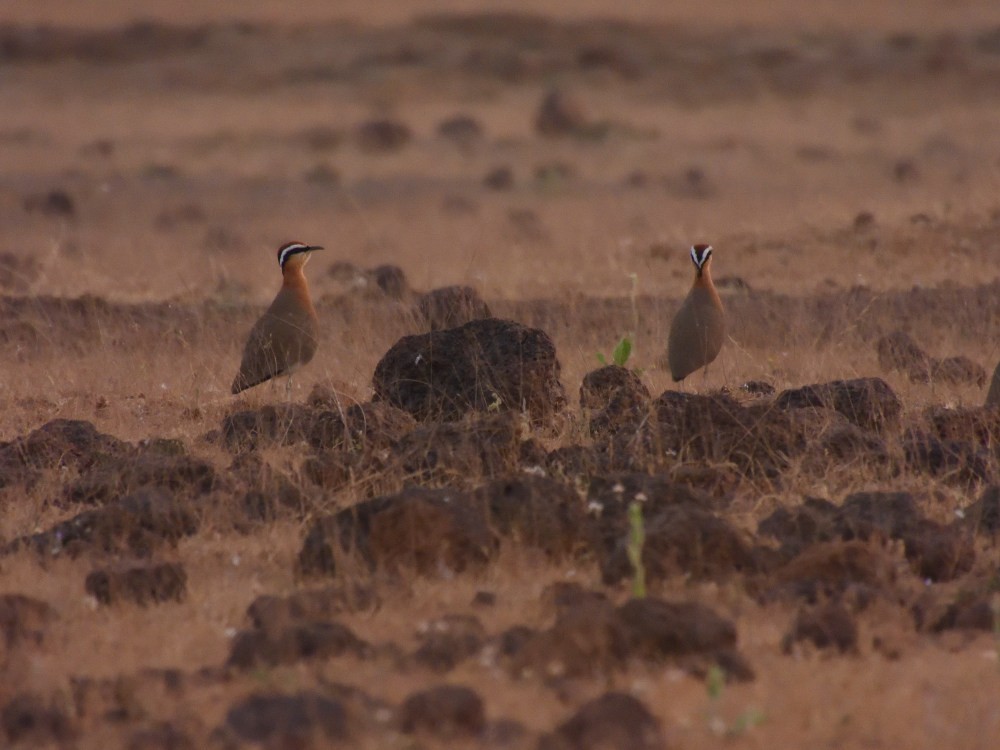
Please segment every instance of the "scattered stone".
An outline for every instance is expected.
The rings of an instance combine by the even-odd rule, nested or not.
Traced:
[[[396,120],[386,119],[377,119],[365,122],[358,126],[356,133],[356,140],[361,151],[368,153],[386,153],[400,150],[412,140],[412,132],[406,124]]]
[[[589,426],[591,434],[596,437],[611,435],[640,421],[648,412],[651,397],[649,391],[635,372],[620,366],[611,364],[590,372],[583,379],[580,390],[580,404],[582,409],[591,411]]]
[[[490,170],[483,179],[483,184],[488,188],[499,191],[506,191],[512,189],[514,185],[514,174],[512,169],[507,166],[499,166]]]
[[[13,540],[2,551],[8,554],[27,547],[40,555],[52,557],[65,554],[74,559],[87,551],[112,554],[124,552],[140,557],[148,557],[155,550],[164,545],[175,546],[178,540],[195,533],[199,525],[198,519],[188,506],[178,501],[168,492],[160,488],[145,488],[97,509],[86,511],[56,525],[46,531]]]
[[[377,364],[373,379],[376,400],[383,400],[410,413],[419,420],[457,420],[470,411],[493,411],[502,410],[527,411],[536,422],[547,422],[566,404],[566,398],[559,378],[560,366],[553,343],[546,332],[501,319],[473,320],[461,327],[401,338]]]
[[[797,642],[808,641],[819,649],[834,648],[841,653],[854,652],[857,647],[858,634],[857,625],[851,614],[839,602],[830,602],[819,606],[800,609],[790,630],[782,640],[782,648],[785,653],[790,653]]]
[[[517,546],[541,549],[549,558],[560,559],[568,557],[580,549],[588,547],[586,540],[589,535],[590,520],[575,488],[571,485],[545,477],[523,475],[505,479],[499,479],[484,485],[475,491],[475,498],[488,510],[491,526],[501,535],[514,541]]]
[[[156,488],[165,490],[175,496],[199,497],[211,491],[216,483],[216,475],[212,464],[204,460],[162,451],[156,444],[125,457],[109,459],[81,474],[79,478],[63,487],[63,498],[65,502],[92,505],[103,505],[125,495],[132,494],[146,488]]]
[[[482,648],[486,634],[480,620],[472,615],[452,614],[430,621],[418,631],[418,638],[422,643],[413,655],[415,662],[437,673],[444,673],[452,670],[461,662],[474,655]]]
[[[181,563],[160,563],[101,569],[92,571],[85,580],[85,590],[101,604],[110,605],[122,602],[130,602],[143,606],[171,601],[181,601],[185,597],[187,578],[186,571]]]
[[[865,430],[881,433],[896,427],[903,407],[899,398],[886,382],[879,378],[862,378],[850,380],[839,380],[821,384],[809,385],[797,389],[782,391],[773,404],[780,409],[794,409],[811,407],[828,408],[838,411],[850,421]]]
[[[437,127],[438,135],[464,148],[468,147],[482,139],[484,135],[484,130],[480,122],[470,115],[456,115],[440,122]]]
[[[69,194],[65,190],[57,189],[42,193],[29,195],[24,200],[24,209],[29,213],[39,213],[45,216],[72,218],[76,215],[75,203]]]
[[[965,486],[980,482],[986,483],[996,481],[995,459],[986,449],[965,441],[957,440],[941,440],[931,435],[910,429],[903,437],[903,449],[907,468],[915,472],[923,473]]]
[[[225,726],[241,740],[261,744],[267,747],[310,747],[321,738],[327,741],[346,741],[350,736],[347,713],[341,703],[314,692],[301,692],[294,695],[285,695],[272,693],[260,693],[252,695],[231,707],[227,714]]]
[[[338,410],[322,411],[314,416],[308,442],[317,451],[340,449],[359,451],[370,450],[377,451],[395,447],[404,437],[415,429],[417,423],[410,414],[383,401],[375,401],[351,405],[342,413]]]
[[[128,444],[109,435],[99,433],[91,422],[79,420],[58,419],[48,422],[27,435],[0,446],[0,487],[17,482],[29,482],[37,478],[39,470],[61,468],[73,469],[82,472],[110,458],[128,455],[132,447]]]
[[[390,569],[407,567],[423,574],[441,575],[443,571],[461,572],[468,568],[481,566],[496,552],[497,541],[484,516],[462,493],[445,489],[436,490],[414,487],[395,495],[378,497],[314,521],[307,534],[298,558],[298,571],[303,575],[329,575],[337,571],[337,557],[353,554],[369,567],[383,566]]]
[[[223,442],[227,449],[233,452],[251,451],[274,445],[290,445],[307,440],[313,428],[315,413],[308,407],[296,404],[282,404],[280,405],[266,405],[258,409],[237,412],[224,417],[221,427]]]
[[[159,722],[149,727],[138,730],[131,734],[126,745],[127,750],[196,750],[196,745],[189,735],[169,722]]]
[[[612,748],[628,748],[632,750],[663,750],[666,746],[659,722],[641,701],[625,693],[609,692],[583,705],[565,722],[557,727],[554,732],[541,736],[537,750],[606,750]]]
[[[413,693],[406,699],[400,709],[399,716],[400,730],[406,734],[425,734],[444,740],[456,740],[463,737],[478,737],[484,730],[486,724],[484,704],[479,695],[468,687],[455,685],[441,685]]]
[[[930,377],[933,382],[945,384],[960,385],[975,385],[981,388],[986,382],[987,376],[986,371],[982,366],[963,355],[944,358],[940,360],[932,360]]]
[[[541,103],[535,118],[535,126],[540,135],[551,137],[556,137],[582,134],[591,124],[591,119],[584,103],[578,96],[559,89],[553,89],[546,94]]]
[[[246,670],[316,659],[328,659],[347,654],[363,659],[370,654],[370,646],[355,635],[349,628],[336,622],[310,620],[297,622],[283,627],[277,626],[240,631],[233,639],[226,665]]]
[[[248,607],[247,614],[255,628],[272,632],[276,632],[296,623],[328,620],[337,614],[372,610],[381,603],[375,590],[359,583],[343,582],[317,589],[299,590],[287,596],[260,595]]]
[[[642,660],[661,660],[665,658],[695,653],[702,654],[733,649],[736,644],[736,629],[732,621],[722,618],[711,609],[701,604],[693,602],[670,602],[652,597],[632,599],[617,609],[630,657]]]
[[[880,367],[885,371],[899,371],[905,373],[915,382],[927,382],[930,371],[930,357],[916,342],[909,334],[902,330],[896,330],[879,338],[876,344]]]
[[[420,483],[423,487],[436,486],[456,487],[469,484],[479,485],[483,480],[510,474],[516,470],[520,459],[520,437],[522,426],[517,415],[507,411],[494,414],[473,415],[461,422],[428,423],[403,436],[392,451],[394,462],[408,480]]]
[[[716,516],[710,511],[692,504],[669,505],[652,513],[647,512],[644,523],[645,538],[642,557],[647,582],[657,582],[673,576],[690,576],[696,579],[723,576],[734,572],[755,570],[755,560],[750,544],[730,523]],[[613,547],[600,562],[603,583],[610,585],[633,578],[634,571],[628,552],[632,532],[627,527],[622,530]]]
[[[752,396],[759,397],[764,397],[773,395],[776,391],[775,387],[769,382],[758,380],[745,381],[739,389]]]
[[[46,631],[49,625],[58,618],[56,611],[45,602],[25,595],[10,593],[0,595],[0,636],[3,640],[3,648],[0,653],[5,657],[23,647],[34,648],[43,645]],[[2,668],[4,659],[0,659],[0,668]]]
[[[391,299],[400,300],[407,296],[411,291],[404,271],[399,266],[391,264],[384,264],[373,268],[368,272],[376,287],[387,297]]]
[[[74,740],[78,733],[70,718],[52,700],[48,701],[37,695],[25,692],[14,694],[0,712],[0,728],[7,741],[13,745],[23,743],[22,747],[40,747],[49,745],[66,746]]]
[[[437,331],[457,327],[474,320],[493,318],[489,307],[474,288],[466,286],[449,286],[432,290],[420,295],[417,301],[417,310],[429,327],[430,331]]]

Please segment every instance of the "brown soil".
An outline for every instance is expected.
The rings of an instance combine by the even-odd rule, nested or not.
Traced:
[[[4,10],[0,33],[4,89],[0,140],[0,747],[457,747],[552,748],[769,746],[994,748],[1000,744],[1000,411],[983,405],[1000,353],[1000,128],[1000,12],[994,2],[778,2],[570,3],[503,2],[503,13],[469,0],[370,3],[164,2],[136,17],[133,3],[39,1]],[[292,382],[228,395],[246,332],[277,289],[274,248],[293,239],[325,245],[307,270],[324,334],[317,356]],[[730,329],[718,362],[677,389],[662,361],[671,318],[692,279],[687,246],[709,240]],[[641,508],[646,597],[636,598],[635,508]],[[627,333],[635,346],[626,368],[600,364]]]

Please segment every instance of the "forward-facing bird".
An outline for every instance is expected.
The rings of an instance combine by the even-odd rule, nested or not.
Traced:
[[[706,244],[697,244],[690,249],[690,256],[696,270],[693,286],[675,316],[670,329],[668,344],[668,361],[673,379],[676,383],[702,367],[706,367],[719,355],[725,336],[725,317],[721,301],[713,283],[710,270],[713,248]]]
[[[282,287],[268,309],[252,328],[245,346],[239,371],[232,384],[232,393],[235,394],[278,376],[289,376],[285,391],[290,394],[290,375],[313,358],[318,344],[318,319],[310,297],[303,269],[313,251],[323,248],[298,242],[291,242],[280,246],[277,255],[283,278]]]

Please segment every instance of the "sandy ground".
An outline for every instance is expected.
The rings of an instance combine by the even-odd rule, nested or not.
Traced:
[[[0,228],[0,441],[13,441],[52,419],[82,419],[125,441],[167,436],[224,474],[235,457],[204,437],[232,411],[282,400],[266,385],[236,399],[228,394],[246,331],[278,288],[275,248],[291,239],[325,245],[306,271],[325,332],[316,358],[294,381],[293,399],[303,403],[315,384],[336,388],[348,402],[370,399],[372,372],[383,353],[415,324],[410,311],[356,287],[334,265],[398,265],[415,291],[459,283],[475,286],[498,314],[545,328],[556,343],[574,421],[580,380],[626,332],[636,341],[633,363],[654,396],[673,386],[661,363],[671,314],[691,283],[688,245],[711,241],[732,335],[707,377],[686,387],[701,392],[760,378],[780,389],[841,378],[883,376],[913,418],[928,406],[979,407],[989,380],[920,383],[880,367],[875,341],[896,328],[908,331],[933,357],[966,356],[990,375],[1000,358],[1000,10],[994,2],[774,2],[750,11],[734,2],[523,3],[425,2],[165,2],[146,9],[115,0],[84,4],[43,0],[0,9]],[[704,676],[638,659],[606,676],[560,682],[512,677],[483,658],[470,658],[443,675],[392,658],[308,660],[248,674],[216,675],[256,595],[287,595],[305,585],[292,574],[305,532],[314,515],[361,499],[362,489],[328,493],[301,477],[304,445],[263,450],[263,460],[292,479],[312,503],[304,513],[238,532],[214,517],[165,555],[188,571],[187,594],[179,604],[99,606],[82,582],[106,558],[42,559],[23,551],[0,558],[0,591],[28,595],[56,608],[39,646],[1,650],[0,706],[26,691],[61,713],[70,729],[17,733],[6,718],[0,737],[75,747],[125,746],[144,730],[168,722],[198,747],[217,741],[230,707],[255,690],[290,693],[344,682],[396,707],[413,691],[445,681],[477,689],[489,720],[514,719],[525,731],[507,745],[487,734],[463,738],[469,746],[532,746],[592,697],[611,689],[631,693],[650,708],[669,747],[737,747],[996,747],[1000,740],[998,640],[983,630],[930,633],[913,624],[914,575],[900,573],[900,594],[857,612],[858,646],[850,653],[780,647],[801,601],[763,602],[739,574],[691,581],[680,575],[656,584],[656,596],[702,601],[736,622],[739,648],[757,675],[712,697]],[[604,584],[593,560],[554,561],[509,543],[486,569],[452,578],[412,575],[380,585],[381,606],[336,617],[367,641],[411,652],[419,623],[455,613],[475,613],[491,637],[514,625],[551,626],[545,586],[570,579],[623,603],[629,587]],[[816,493],[837,502],[853,490],[904,489],[935,499],[923,511],[944,519],[978,499],[985,485],[908,475],[889,478],[841,468],[825,476],[797,476],[778,486],[738,481],[726,516],[751,536],[767,513]],[[33,534],[82,511],[57,499],[81,468],[49,469],[31,483],[0,482],[0,539]],[[72,686],[85,677],[128,680],[135,703],[124,719],[85,703]],[[535,125],[540,103],[552,89],[566,93],[579,117],[572,132],[545,137]],[[968,579],[928,585],[942,599],[998,573],[996,539],[979,539]],[[413,747],[409,736],[376,723],[354,736],[365,747]],[[184,687],[164,698],[148,668],[181,670]],[[406,135],[365,140],[363,124],[378,120],[401,124]],[[575,442],[585,428],[539,436],[549,449]],[[473,124],[463,135],[443,134],[438,126],[461,114]],[[480,610],[469,603],[480,589],[496,593],[499,606]],[[455,746],[433,733],[418,746]],[[907,567],[891,541],[886,556]]]

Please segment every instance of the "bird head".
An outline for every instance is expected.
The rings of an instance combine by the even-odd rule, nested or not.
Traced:
[[[701,276],[710,263],[713,249],[709,244],[696,244],[691,247],[690,252],[691,259],[697,270],[697,275]]]
[[[279,265],[283,271],[287,265],[304,266],[313,251],[323,249],[321,246],[316,246],[308,245],[298,242],[290,242],[282,245],[278,250],[277,254]]]

